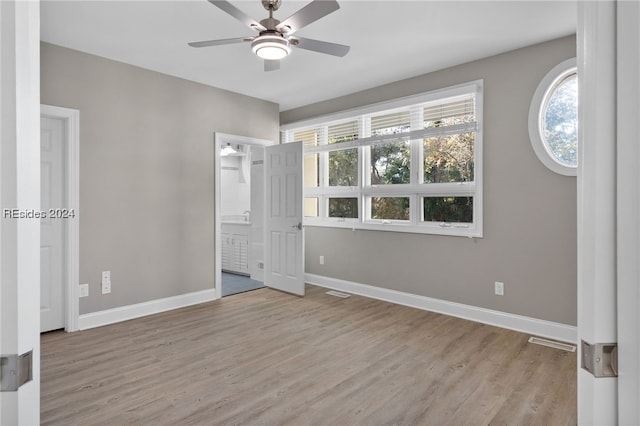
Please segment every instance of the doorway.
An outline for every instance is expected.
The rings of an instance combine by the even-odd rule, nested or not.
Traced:
[[[253,230],[259,228],[257,218],[260,214],[252,214],[252,205],[259,211],[260,199],[262,192],[256,184],[260,182],[259,176],[252,175],[253,161],[258,166],[260,161],[263,157],[262,147],[228,142],[222,146],[220,163],[221,185],[220,202],[221,216],[221,240],[222,297],[241,293],[264,287],[262,280],[262,271],[258,267],[261,262],[261,253],[254,247],[254,243],[259,243],[260,239]]]
[[[41,121],[41,158],[40,162],[41,176],[41,209],[42,215],[40,220],[41,228],[40,255],[41,290],[40,307],[41,332],[45,332],[65,328],[65,289],[63,285],[66,281],[66,262],[67,254],[64,245],[64,236],[66,232],[67,221],[63,219],[62,215],[74,215],[74,212],[64,211],[62,207],[66,205],[66,188],[64,184],[64,179],[66,168],[65,154],[67,142],[64,118],[42,116]]]
[[[215,282],[216,298],[264,287],[264,182],[262,178],[264,171],[264,147],[272,145],[272,141],[235,135],[216,133],[214,137],[215,191]]]
[[[79,129],[79,110],[46,105],[41,105],[41,223],[41,275],[40,279],[41,299],[41,332],[64,328],[68,332],[77,331],[79,310],[78,301],[79,269]]]

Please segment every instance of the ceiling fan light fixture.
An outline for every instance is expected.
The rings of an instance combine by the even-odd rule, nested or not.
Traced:
[[[266,60],[280,60],[287,56],[291,51],[288,40],[278,35],[266,34],[268,35],[262,35],[255,38],[251,45],[253,52],[259,57]]]

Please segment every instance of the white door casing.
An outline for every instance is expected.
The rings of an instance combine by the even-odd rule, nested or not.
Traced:
[[[58,211],[62,214],[67,213],[64,179],[65,171],[64,152],[66,137],[65,133],[64,118],[41,117],[41,209],[46,215],[41,221],[41,240],[40,244],[41,278],[41,312],[40,316],[41,332],[64,328],[65,322],[64,283],[66,283],[66,252],[64,242],[65,226],[67,219],[50,214]]]
[[[596,377],[581,367],[581,340],[591,344],[616,342],[616,103],[616,2],[578,2],[577,56],[579,93],[579,165],[577,182],[578,202],[578,288],[577,297],[578,319],[578,363],[577,379],[578,425],[612,425],[617,423],[617,379],[613,377]]]
[[[617,326],[619,350],[618,405],[618,422],[622,425],[640,425],[640,308],[640,262],[640,176],[640,146],[638,142],[640,131],[640,43],[640,2],[623,1],[617,3],[617,140],[617,189],[618,193],[617,236]]]
[[[304,231],[302,226],[303,192],[302,186],[303,178],[302,142],[294,142],[265,148],[265,181],[266,185],[265,216],[265,285],[276,289],[303,296],[305,292],[304,279]]]

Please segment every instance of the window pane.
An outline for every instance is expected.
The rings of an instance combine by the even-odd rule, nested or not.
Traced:
[[[318,217],[319,213],[318,205],[318,198],[316,197],[306,197],[308,198],[304,198],[304,217]]]
[[[408,197],[371,197],[371,215],[372,219],[401,220],[409,220],[410,210],[410,202]]]
[[[473,223],[473,197],[423,197],[424,221],[445,222],[454,222]]]
[[[544,107],[542,128],[543,130],[543,141],[546,148],[555,160],[563,165],[571,167],[577,167],[577,149],[578,145],[577,128],[578,124],[577,109],[578,104],[577,81],[577,74],[572,74],[560,82],[552,91]]]
[[[469,182],[474,180],[474,148],[475,132],[468,133],[433,137],[424,139],[424,183],[461,182]]]
[[[317,153],[304,156],[304,187],[314,187],[314,188],[319,186],[319,159],[320,155]]]
[[[293,141],[302,141],[304,147],[314,147],[319,145],[321,130],[319,129],[311,129],[302,131],[294,132],[293,137]]]
[[[346,218],[358,218],[358,198],[329,198],[329,217]]]
[[[344,123],[328,126],[328,143],[331,144],[346,142],[350,141],[357,140],[359,136],[359,128],[358,121],[357,120],[353,121],[349,121]]]
[[[358,186],[358,148],[353,148],[351,149],[333,151],[329,152],[329,186]]]
[[[410,114],[409,110],[407,110],[371,117],[371,136],[395,134],[410,131]]]
[[[377,145],[371,147],[371,185],[392,184],[406,184],[410,183],[410,142],[398,142],[389,144]]]

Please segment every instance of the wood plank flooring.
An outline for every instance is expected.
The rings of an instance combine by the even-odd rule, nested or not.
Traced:
[[[576,355],[568,352],[527,343],[528,335],[428,312],[356,296],[344,299],[324,294],[325,289],[307,285],[307,297],[300,298],[266,288],[191,307],[77,333],[52,332],[42,335],[41,418],[43,425],[401,425],[576,424]]]

